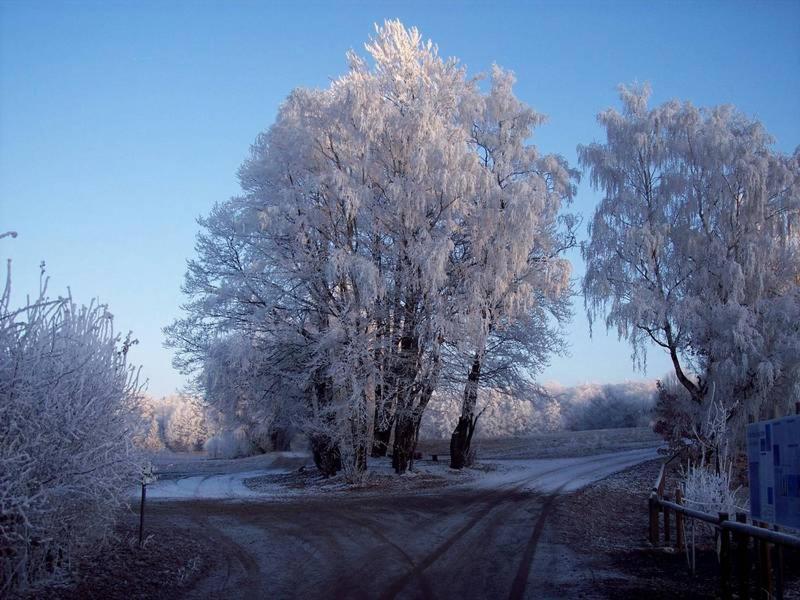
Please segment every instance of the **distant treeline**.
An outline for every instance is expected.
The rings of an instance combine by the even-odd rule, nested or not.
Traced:
[[[565,430],[583,430],[649,426],[652,420],[656,391],[655,381],[631,381],[622,383],[608,384],[591,383],[574,386],[549,384],[539,391],[531,391],[529,395],[507,393],[496,389],[482,390],[478,408],[484,411],[480,418],[475,435],[484,438],[527,435],[544,431]],[[444,393],[429,409],[423,419],[420,437],[431,439],[444,439],[449,437],[460,413],[461,399],[457,393]]]

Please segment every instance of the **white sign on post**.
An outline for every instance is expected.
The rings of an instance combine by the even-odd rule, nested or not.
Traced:
[[[750,512],[753,519],[796,529],[800,529],[800,416],[793,416],[748,425],[747,433],[748,466],[750,486]]]

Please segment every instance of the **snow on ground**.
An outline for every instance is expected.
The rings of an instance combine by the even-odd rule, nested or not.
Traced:
[[[246,481],[268,475],[273,477],[288,474],[307,464],[312,464],[309,452],[273,452],[261,455],[237,459],[210,459],[199,453],[184,453],[162,452],[154,457],[153,461],[158,480],[148,486],[147,497],[152,499],[169,500],[194,499],[243,499],[293,493],[283,486],[275,484],[267,486],[262,490],[255,491],[246,485]]]
[[[493,458],[483,461],[474,468],[456,471],[449,468],[446,460],[438,462],[427,460],[417,462],[414,472],[399,477],[392,471],[389,459],[371,460],[368,473],[358,485],[348,482],[343,475],[323,479],[311,465],[310,455],[304,453],[273,453],[247,459],[220,461],[193,458],[185,461],[165,462],[160,470],[163,474],[158,481],[148,487],[148,498],[162,500],[209,499],[228,500],[276,500],[306,495],[345,493],[349,494],[424,493],[448,487],[490,489],[514,487],[547,493],[572,491],[641,462],[658,458],[657,447],[646,448],[568,458],[531,459],[527,458]]]
[[[245,485],[245,480],[263,475],[265,471],[244,471],[230,474],[200,475],[160,480],[148,486],[147,495],[149,499],[223,499],[256,498],[260,497],[264,494],[252,490]],[[276,470],[272,472],[286,473],[286,470]]]
[[[570,458],[548,459],[493,459],[486,464],[496,468],[487,472],[468,485],[481,488],[494,488],[518,486],[522,489],[548,493],[573,491],[599,480],[609,475],[646,461],[655,459],[659,456],[657,447]]]

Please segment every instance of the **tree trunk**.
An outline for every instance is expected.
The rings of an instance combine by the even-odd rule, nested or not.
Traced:
[[[389,387],[386,383],[382,383],[376,386],[375,397],[376,397],[375,406],[373,438],[371,452],[371,457],[385,457],[387,453],[393,425],[394,421],[393,408],[392,403],[389,396],[386,392]]]
[[[362,405],[356,413],[351,421],[354,457],[353,458],[355,471],[361,473],[367,470],[367,457],[370,447],[369,427],[371,415],[369,409],[371,405],[366,393],[362,393]]]
[[[451,456],[450,467],[454,469],[461,469],[467,465],[468,461],[472,435],[474,428],[473,418],[461,416],[451,437],[450,446],[450,452]]]
[[[291,431],[285,427],[273,427],[270,432],[270,439],[273,451],[291,451]]]
[[[310,442],[313,459],[316,466],[323,476],[328,477],[335,475],[342,468],[341,455],[338,447],[329,436],[322,434],[315,434],[310,437]]]
[[[415,449],[417,425],[413,414],[397,415],[395,426],[395,435],[393,449],[392,464],[396,473],[402,474],[408,471],[413,461],[413,454]]]
[[[376,414],[376,421],[371,454],[372,457],[385,457],[387,453],[392,430],[393,419],[389,419],[387,423],[383,426],[378,422],[378,418]]]
[[[392,463],[396,473],[401,474],[406,472],[410,467],[413,456],[416,424],[414,406],[417,393],[414,388],[414,380],[420,367],[419,360],[419,340],[416,328],[416,316],[414,312],[417,302],[408,302],[404,308],[404,319],[402,333],[400,337],[399,352],[393,363],[393,382],[396,387],[394,439]]]
[[[318,469],[326,478],[336,474],[342,467],[341,453],[337,443],[324,430],[310,434],[309,440],[314,462]],[[328,407],[333,400],[333,387],[328,377],[317,373],[313,391],[316,411],[318,415]],[[319,424],[325,427],[330,427],[334,426],[332,414],[327,416],[316,416],[323,422]]]
[[[481,370],[481,359],[480,354],[476,354],[465,386],[462,412],[457,425],[451,437],[450,448],[451,459],[450,467],[454,469],[461,469],[471,461],[470,453],[471,441],[477,421],[475,414],[477,402],[477,396]]]

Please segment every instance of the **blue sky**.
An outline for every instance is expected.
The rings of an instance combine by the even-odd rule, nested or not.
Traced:
[[[496,63],[517,72],[517,96],[551,117],[534,139],[543,151],[561,153],[574,164],[577,144],[603,139],[594,115],[617,102],[616,85],[623,82],[650,81],[655,103],[677,97],[702,105],[730,103],[763,121],[781,151],[790,152],[800,143],[800,1],[724,2],[360,3],[170,2],[0,2],[0,230],[17,229],[19,238],[0,240],[0,256],[13,258],[14,295],[19,301],[38,287],[38,262],[46,260],[52,294],[64,293],[68,285],[81,302],[96,296],[109,304],[121,331],[133,330],[140,343],[134,353],[154,395],[168,394],[184,380],[171,368],[171,354],[162,347],[161,328],[178,315],[185,260],[192,255],[196,216],[205,214],[213,203],[237,193],[236,171],[257,133],[269,126],[282,99],[296,86],[322,86],[345,70],[345,51],[361,48],[376,22],[398,17],[435,41],[443,55],[459,57],[473,74]],[[569,334],[572,357],[556,358],[542,378],[567,384],[660,376],[669,369],[665,355],[653,349],[646,374],[633,372],[629,347],[599,328],[591,340],[579,298]],[[583,182],[574,209],[588,219],[598,196]],[[577,254],[572,256],[577,276],[584,270]]]

